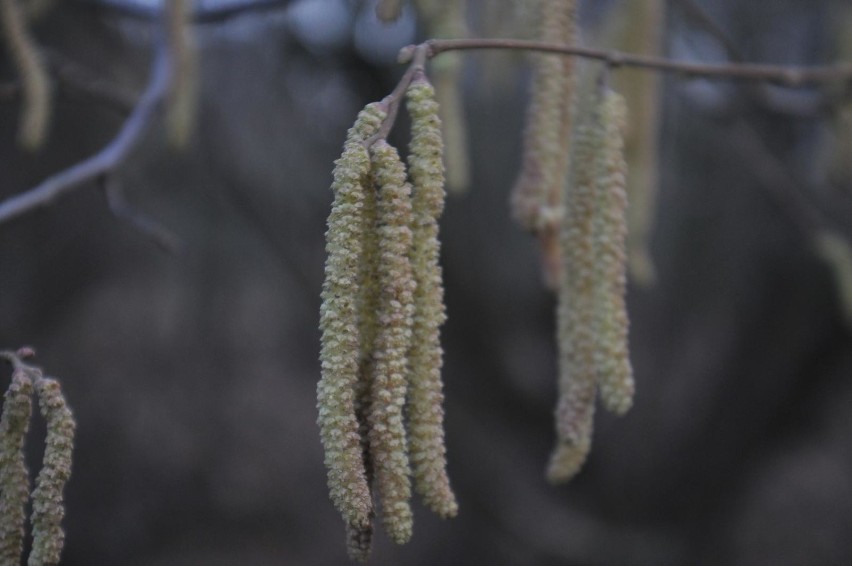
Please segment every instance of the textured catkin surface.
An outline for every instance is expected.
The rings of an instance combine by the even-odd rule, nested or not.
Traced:
[[[32,407],[31,397],[33,390],[32,381],[25,371],[17,370],[13,372],[11,383],[5,394],[0,422],[0,512],[0,564],[19,564],[23,549],[25,507],[29,497],[29,479],[23,449],[25,437],[28,431]]]
[[[399,544],[407,542],[412,534],[411,488],[408,449],[403,411],[406,398],[408,365],[407,358],[412,336],[413,296],[416,284],[413,278],[409,256],[411,247],[411,188],[406,180],[405,169],[395,148],[381,140],[372,145],[370,152],[378,193],[377,212],[380,262],[378,268],[378,279],[381,291],[378,309],[378,326],[373,357],[373,369],[368,417],[370,454],[381,511],[383,526],[392,540]]]
[[[411,178],[414,186],[411,260],[414,277],[417,285],[414,297],[415,308],[412,331],[412,345],[409,354],[410,371],[408,401],[409,441],[415,488],[423,498],[425,505],[442,517],[453,517],[458,511],[458,505],[449,484],[444,437],[443,386],[441,376],[443,357],[439,329],[446,319],[441,268],[439,264],[440,245],[438,219],[443,211],[445,197],[442,152],[441,126],[434,89],[426,80],[415,80],[407,91],[407,107],[412,119],[412,136],[408,161]]]
[[[320,432],[325,454],[330,497],[347,522],[357,529],[366,529],[371,522],[372,502],[364,462],[360,426],[356,414],[356,387],[360,378],[361,348],[359,337],[358,305],[360,289],[358,283],[363,251],[365,185],[369,181],[370,157],[362,141],[377,128],[381,118],[379,107],[371,106],[364,110],[349,133],[343,154],[336,163],[332,188],[334,195],[326,236],[327,257],[320,315],[322,376],[317,387]]]
[[[34,382],[41,414],[47,425],[47,434],[42,465],[35,482],[35,488],[32,495],[32,516],[33,540],[28,562],[30,566],[59,564],[65,539],[62,521],[65,514],[64,492],[65,486],[71,475],[72,459],[76,423],[61,390],[59,382],[51,378],[41,378]]]
[[[559,358],[558,398],[556,412],[557,443],[547,470],[547,478],[554,483],[566,482],[577,473],[585,461],[590,448],[597,379],[595,360],[596,339],[593,329],[595,314],[595,285],[596,265],[594,231],[597,206],[597,172],[594,164],[601,145],[601,131],[596,116],[577,128],[573,142],[571,176],[566,187],[561,240],[563,276],[559,290],[557,310],[557,335]]]
[[[596,171],[598,186],[597,209],[595,222],[596,264],[596,314],[592,328],[598,343],[595,355],[601,401],[608,410],[619,415],[626,413],[632,405],[635,386],[629,354],[628,339],[629,322],[625,299],[626,289],[626,271],[627,195],[625,187],[627,167],[624,157],[624,133],[628,116],[624,97],[608,89],[602,96],[598,108],[602,140],[596,160]]]

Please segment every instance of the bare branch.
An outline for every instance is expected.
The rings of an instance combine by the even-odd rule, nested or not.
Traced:
[[[116,137],[98,153],[48,178],[35,187],[0,202],[0,223],[8,221],[34,209],[48,205],[59,196],[112,171],[122,164],[147,130],[158,107],[165,97],[173,78],[172,65],[167,48],[161,44],[154,59],[149,83],[130,116],[126,120]]]
[[[101,180],[109,208],[116,217],[126,221],[137,230],[150,239],[162,250],[172,255],[177,255],[183,250],[183,244],[180,238],[154,218],[135,208],[127,200],[122,185],[114,180],[104,176]]]
[[[505,49],[526,50],[575,56],[599,60],[613,67],[628,66],[657,70],[686,76],[738,80],[766,81],[790,87],[798,87],[814,84],[852,79],[852,64],[846,63],[827,65],[802,67],[749,63],[713,64],[705,64],[613,51],[594,49],[577,46],[569,46],[535,41],[507,39],[433,39],[425,42],[430,58],[446,51],[490,49]],[[409,53],[412,46],[407,46],[401,53]]]

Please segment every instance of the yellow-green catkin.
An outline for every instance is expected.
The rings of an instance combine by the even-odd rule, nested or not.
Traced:
[[[378,313],[378,327],[373,355],[373,377],[370,390],[369,431],[370,453],[378,496],[381,505],[383,526],[393,541],[401,545],[409,540],[412,533],[411,488],[409,458],[403,411],[406,397],[408,365],[407,358],[412,336],[413,296],[416,287],[409,257],[412,239],[411,224],[412,217],[411,188],[406,179],[405,169],[396,150],[384,140],[379,140],[371,146],[372,169],[378,189],[379,283],[381,291]]]
[[[170,141],[176,148],[184,148],[188,143],[194,126],[198,95],[199,71],[198,51],[194,39],[193,27],[189,22],[193,3],[189,0],[167,0],[166,7],[168,14],[168,40],[170,49],[173,78],[168,96],[167,113],[166,119]]]
[[[590,450],[597,378],[595,361],[596,339],[593,329],[595,317],[596,291],[596,266],[594,228],[597,203],[597,185],[595,159],[601,145],[600,125],[592,121],[576,127],[571,154],[571,174],[566,187],[561,235],[563,273],[558,294],[557,327],[559,376],[556,415],[557,442],[547,470],[547,478],[554,483],[561,483],[569,480],[580,470]]]
[[[424,76],[418,76],[411,84],[407,93],[407,107],[412,120],[412,137],[408,159],[409,171],[414,187],[411,262],[416,283],[412,346],[409,352],[410,369],[408,403],[409,443],[415,487],[427,507],[445,519],[458,513],[458,505],[448,479],[443,422],[444,418],[441,373],[443,351],[440,342],[440,328],[446,319],[441,268],[439,264],[440,245],[438,219],[443,211],[445,198],[442,152],[441,124],[434,90]]]
[[[36,150],[44,143],[49,125],[51,110],[51,90],[49,76],[38,47],[27,29],[26,18],[22,4],[19,0],[0,0],[0,19],[7,46],[22,81],[23,102],[17,140],[21,146],[29,150]]]
[[[41,413],[46,422],[47,433],[42,467],[36,479],[36,486],[32,495],[33,505],[31,521],[33,528],[33,545],[28,561],[29,566],[55,565],[59,563],[64,541],[64,532],[61,525],[64,514],[63,491],[71,473],[73,444],[76,425],[58,382],[51,378],[38,378],[35,383]]]
[[[543,275],[547,286],[556,290],[560,277],[559,226],[562,213],[562,196],[566,180],[572,126],[573,100],[575,88],[575,62],[573,57],[536,53],[531,98],[527,112],[523,143],[522,169],[510,196],[514,219],[538,237],[542,253]],[[540,26],[539,39],[546,42],[572,45],[576,43],[577,31],[577,2],[573,0],[541,0],[540,5]]]
[[[29,497],[29,481],[23,449],[25,437],[28,429],[32,409],[31,398],[33,390],[32,380],[23,369],[16,369],[13,373],[11,383],[5,394],[2,416],[0,420],[0,564],[19,565],[23,549],[25,507]]]
[[[602,95],[598,108],[598,117],[602,140],[596,160],[598,197],[595,230],[597,269],[595,288],[598,295],[594,331],[598,345],[596,356],[601,401],[609,411],[619,415],[626,413],[632,405],[635,385],[628,347],[628,333],[629,321],[625,302],[626,284],[626,271],[627,199],[626,186],[627,166],[624,155],[624,134],[626,125],[627,111],[624,97],[609,89]]]
[[[371,523],[373,510],[371,493],[366,473],[360,427],[356,413],[356,387],[361,379],[361,354],[359,310],[360,291],[359,280],[363,252],[365,187],[369,188],[370,156],[363,142],[378,129],[385,112],[384,106],[373,104],[364,109],[349,132],[342,156],[335,164],[332,187],[334,197],[326,235],[327,256],[320,314],[322,375],[318,385],[318,421],[324,450],[331,499],[347,523],[358,529],[367,529]]]

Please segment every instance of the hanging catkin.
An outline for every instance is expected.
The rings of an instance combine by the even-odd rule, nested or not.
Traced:
[[[594,233],[597,202],[597,176],[595,159],[601,147],[601,127],[595,115],[589,123],[582,124],[576,129],[572,146],[570,176],[565,193],[561,240],[563,275],[559,289],[557,313],[559,365],[558,400],[556,411],[556,425],[557,441],[547,472],[548,479],[555,484],[567,481],[579,471],[590,449],[597,378],[595,359],[596,344],[594,330],[596,292],[595,288],[596,268]]]
[[[511,202],[514,219],[538,237],[542,253],[544,278],[547,285],[555,290],[560,277],[559,226],[562,213],[562,196],[566,180],[571,131],[573,103],[575,87],[574,57],[536,54],[531,97],[527,113],[523,144],[522,169],[512,191]],[[540,0],[540,39],[545,42],[574,45],[577,37],[577,2],[573,0]]]
[[[369,184],[370,156],[363,142],[378,129],[385,114],[384,105],[372,104],[364,109],[349,132],[342,156],[335,164],[333,184],[334,199],[328,221],[326,250],[327,254],[320,315],[322,376],[318,385],[318,422],[324,447],[330,497],[346,522],[355,529],[365,530],[371,526],[372,502],[364,461],[360,427],[356,413],[356,387],[360,379],[361,362],[360,323],[358,316],[360,291],[358,282],[363,250],[365,185]]]
[[[25,507],[29,497],[29,482],[23,449],[32,409],[31,397],[33,389],[32,381],[25,370],[17,369],[13,373],[11,383],[5,394],[2,415],[0,419],[0,564],[19,564],[23,549]]]
[[[71,473],[72,453],[76,425],[57,380],[50,378],[38,378],[35,383],[41,413],[46,422],[47,433],[42,467],[36,479],[36,486],[32,495],[33,505],[31,521],[33,528],[33,539],[32,548],[28,561],[28,566],[38,566],[59,564],[64,541],[64,532],[60,524],[64,516],[63,491]]]
[[[27,28],[24,6],[19,0],[0,0],[0,19],[7,46],[22,82],[23,103],[18,134],[18,142],[25,148],[31,150],[39,148],[43,143],[48,130],[51,110],[51,101],[50,82],[47,70],[37,46]]]
[[[598,191],[595,230],[597,268],[595,288],[598,292],[594,330],[598,345],[596,356],[598,370],[600,396],[604,406],[610,411],[619,415],[626,413],[633,403],[634,382],[628,347],[628,318],[625,301],[626,283],[626,266],[627,202],[626,183],[627,167],[624,156],[624,135],[627,111],[624,98],[616,92],[608,90],[602,96],[599,108],[599,127],[603,138],[596,161]]]
[[[398,544],[407,543],[412,533],[411,490],[409,458],[403,412],[406,397],[407,359],[412,337],[413,296],[415,286],[409,257],[412,239],[411,224],[412,217],[411,188],[406,179],[405,169],[396,150],[383,139],[372,144],[370,153],[376,185],[379,191],[377,208],[378,218],[379,253],[378,280],[381,291],[378,310],[378,325],[373,356],[373,375],[370,387],[370,406],[368,414],[370,455],[382,512],[382,522],[391,539]]]
[[[412,120],[412,137],[408,159],[410,175],[414,186],[413,206],[414,212],[411,260],[417,286],[414,297],[415,308],[412,345],[409,354],[410,371],[408,405],[409,440],[415,487],[428,507],[443,518],[457,515],[458,506],[447,477],[443,421],[443,399],[441,371],[443,353],[440,343],[440,328],[446,319],[443,297],[442,275],[439,260],[440,247],[438,219],[443,211],[445,195],[443,174],[441,126],[434,89],[422,73],[411,84],[407,93],[407,107]]]

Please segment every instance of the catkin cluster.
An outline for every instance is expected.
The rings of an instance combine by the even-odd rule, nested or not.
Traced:
[[[375,496],[384,529],[395,543],[405,543],[411,538],[413,521],[410,503],[412,483],[428,507],[444,518],[457,514],[457,505],[447,477],[443,425],[440,330],[445,317],[439,256],[438,219],[444,207],[444,182],[440,122],[433,89],[421,72],[413,78],[406,95],[412,128],[407,171],[395,148],[384,140],[380,129],[389,109],[385,102],[367,105],[350,130],[340,159],[336,162],[333,185],[334,199],[328,222],[325,278],[320,319],[322,375],[318,387],[318,422],[325,451],[330,497],[346,522],[348,552],[352,558],[364,562],[370,553]]]
[[[11,384],[6,391],[0,423],[0,525],[0,564],[20,564],[23,548],[25,509],[30,497],[29,475],[24,460],[24,444],[32,411],[32,397],[34,390],[38,399],[41,414],[46,421],[47,435],[42,467],[37,477],[32,495],[32,548],[27,561],[29,566],[55,565],[59,563],[65,535],[60,524],[64,514],[63,489],[70,476],[71,470],[75,422],[56,379],[43,377],[39,369],[19,363],[13,373]]]
[[[632,404],[634,385],[627,343],[628,321],[625,303],[626,167],[623,155],[623,136],[626,118],[626,108],[622,96],[607,90],[595,104],[595,109],[590,119],[576,127],[571,155],[571,172],[564,199],[564,215],[561,232],[563,275],[558,296],[559,394],[556,412],[557,443],[547,470],[548,479],[556,484],[569,480],[581,469],[590,449],[595,396],[599,393],[604,406],[614,414],[624,414]]]

